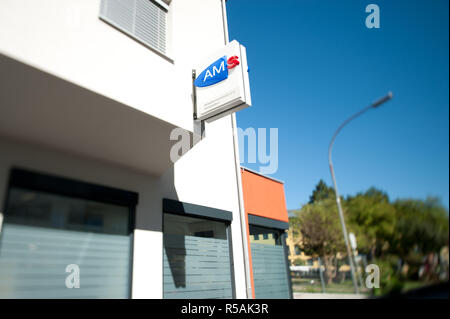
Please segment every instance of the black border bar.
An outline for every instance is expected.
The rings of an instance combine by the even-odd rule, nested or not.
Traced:
[[[289,229],[289,223],[276,220],[264,217],[248,214],[248,223],[251,225],[259,226],[263,227],[272,228],[283,230]]]
[[[58,194],[70,197],[75,197],[80,198],[124,206],[135,207],[138,203],[138,193],[118,189],[110,187],[97,185],[65,178],[34,172],[28,170],[16,168],[12,168],[10,172],[9,183],[9,187],[18,187],[33,190]]]
[[[163,213],[169,213],[194,217],[200,217],[218,220],[232,222],[232,212],[215,208],[177,201],[171,199],[163,198]]]

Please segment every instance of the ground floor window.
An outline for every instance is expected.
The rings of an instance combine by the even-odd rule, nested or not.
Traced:
[[[173,298],[190,299],[199,298],[203,299],[210,298],[234,298],[234,293],[232,267],[232,259],[230,247],[229,223],[210,219],[165,213],[164,218],[164,298]]]
[[[132,235],[134,208],[137,202],[137,194],[80,182],[14,169],[11,175],[4,213],[4,219],[0,235],[0,298],[129,298],[131,289]]]
[[[250,241],[254,284],[255,298],[267,298],[272,299],[281,298],[285,299],[291,297],[290,291],[291,291],[289,276],[287,269],[287,258],[284,240],[284,232],[277,229],[249,225],[250,235]]]

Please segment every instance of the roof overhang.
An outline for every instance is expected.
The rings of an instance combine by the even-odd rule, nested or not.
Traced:
[[[161,176],[172,164],[170,157],[170,150],[175,141],[170,141],[170,134],[175,126],[129,106],[125,105],[4,55],[0,53],[0,135],[19,140],[41,145],[106,162],[116,164],[147,173],[154,176]]]

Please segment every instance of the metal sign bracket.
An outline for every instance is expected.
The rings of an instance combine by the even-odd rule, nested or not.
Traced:
[[[194,130],[194,145],[200,140],[204,138],[205,132],[205,125],[204,120],[198,120],[197,113],[197,102],[196,87],[194,83],[196,78],[196,71],[194,68],[192,71],[192,88],[193,108]]]

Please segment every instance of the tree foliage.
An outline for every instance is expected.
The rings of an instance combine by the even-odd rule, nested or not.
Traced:
[[[289,223],[290,227],[289,228],[289,235],[294,245],[296,246],[300,245],[301,241],[301,227],[300,220],[297,215],[292,217],[289,217]],[[298,215],[299,210],[294,213]]]
[[[396,267],[400,264],[408,264],[409,268],[417,272],[425,257],[431,253],[439,253],[443,246],[448,246],[449,234],[449,216],[448,211],[436,198],[430,198],[426,200],[408,199],[400,199],[392,202],[386,193],[373,187],[368,190],[342,200],[345,218],[348,230],[355,233],[357,240],[359,253],[366,254],[368,258],[380,262],[386,261],[383,267]],[[290,233],[297,239],[293,242],[308,255],[315,257],[322,257],[328,269],[333,269],[332,265],[338,253],[345,253],[345,247],[336,204],[334,190],[321,179],[312,192],[309,202],[296,212],[296,217],[291,218],[291,226]],[[385,278],[391,283],[395,282],[391,279],[399,270],[393,270],[392,274]],[[333,273],[327,273],[328,280],[333,277]]]
[[[436,198],[429,198],[424,201],[411,199],[405,200],[398,200],[393,203],[396,218],[395,233],[393,240],[393,251],[403,259],[407,259],[412,251],[424,254],[431,252],[438,252],[444,245],[448,245],[449,231],[449,220],[447,211]]]
[[[308,255],[323,258],[326,268],[326,277],[329,283],[336,275],[336,267],[333,266],[337,253],[343,251],[344,247],[336,206],[333,199],[328,198],[303,206],[298,215],[298,223],[301,242],[301,249]]]
[[[312,204],[308,204],[303,207],[299,214],[300,233],[302,238],[302,247],[305,253],[309,255],[322,256],[336,253],[342,250],[343,246],[342,233],[339,223],[338,215],[335,203],[333,200],[328,199]]]
[[[360,193],[353,197],[348,197],[345,202],[345,207],[347,220],[350,230],[354,232],[357,238],[358,246],[358,251],[365,254],[369,254],[373,257],[389,250],[394,233],[396,220],[395,213],[395,208],[390,204],[388,194],[375,188],[371,188],[364,193]]]
[[[335,193],[333,188],[329,186],[321,179],[315,187],[315,188],[310,196],[309,201],[308,203],[311,204],[319,202],[323,200],[330,199],[335,199]]]

